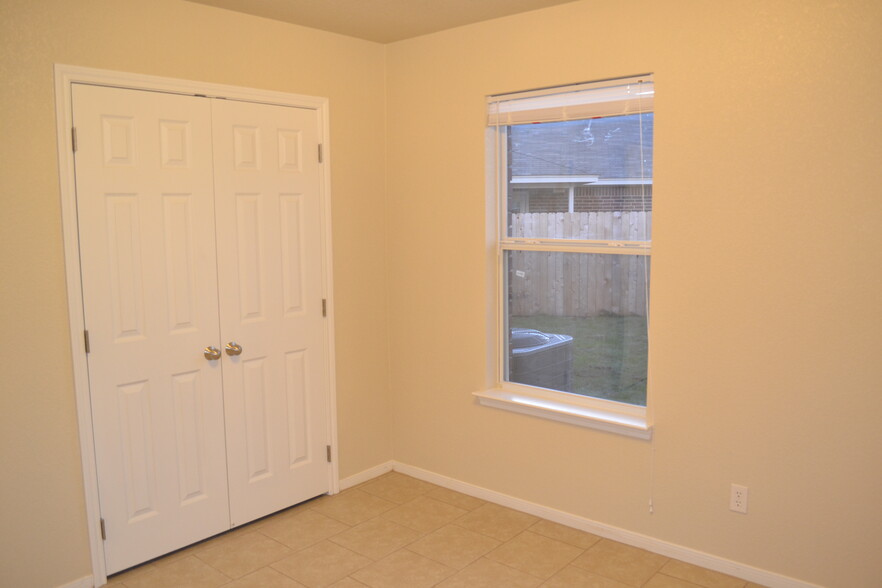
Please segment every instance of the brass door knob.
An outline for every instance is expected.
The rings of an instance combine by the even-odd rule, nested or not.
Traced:
[[[221,356],[221,352],[217,348],[212,346],[207,346],[203,351],[204,357],[208,360],[218,360]]]
[[[232,341],[226,344],[225,349],[226,353],[230,356],[236,356],[242,354],[242,347],[234,341]]]

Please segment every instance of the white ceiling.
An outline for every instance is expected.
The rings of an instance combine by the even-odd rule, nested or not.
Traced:
[[[574,1],[570,0],[187,0],[194,2],[378,42],[387,43],[431,33],[459,26]]]

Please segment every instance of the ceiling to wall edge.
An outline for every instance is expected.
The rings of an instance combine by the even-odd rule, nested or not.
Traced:
[[[479,3],[472,0],[432,0],[428,2],[416,2],[408,0],[328,0],[318,3],[311,0],[184,0],[194,3],[270,19],[383,44],[400,41],[480,22],[568,3],[577,0],[483,0]]]

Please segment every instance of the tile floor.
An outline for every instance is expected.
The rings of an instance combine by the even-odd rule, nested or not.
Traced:
[[[325,588],[497,588],[629,588],[761,588],[757,585],[586,533],[392,472],[333,496],[324,496],[111,577],[107,586],[114,588]]]

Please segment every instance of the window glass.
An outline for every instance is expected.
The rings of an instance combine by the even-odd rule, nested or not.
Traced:
[[[642,255],[531,251],[505,251],[507,348],[507,381],[642,406],[646,405],[647,353],[646,281],[649,277],[649,256]]]
[[[537,124],[513,125],[508,127],[507,189],[508,233],[509,237],[584,239],[648,239],[648,235],[635,231],[623,234],[603,233],[611,224],[588,224],[588,217],[562,217],[540,225],[533,216],[511,217],[518,214],[651,211],[653,119],[652,113],[630,115]]]

